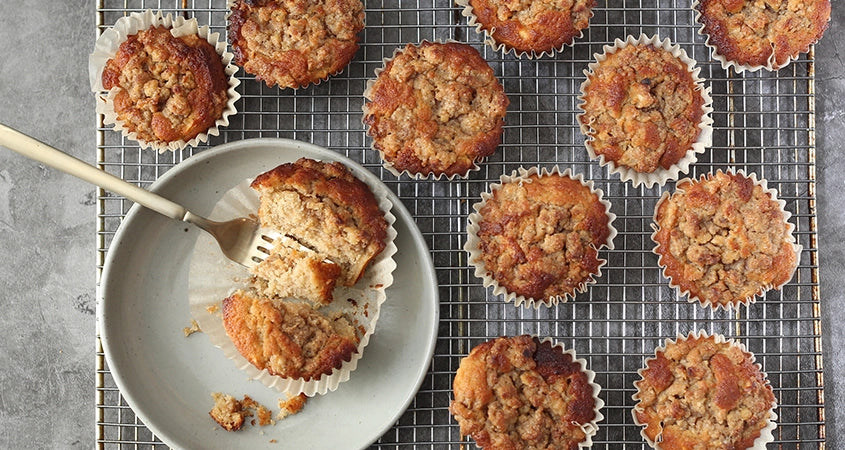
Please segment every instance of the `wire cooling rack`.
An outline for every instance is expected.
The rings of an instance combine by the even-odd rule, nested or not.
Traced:
[[[373,445],[377,448],[461,448],[458,426],[448,412],[452,379],[461,359],[474,345],[497,336],[527,333],[553,337],[586,359],[602,389],[604,419],[594,440],[594,448],[641,448],[646,446],[631,418],[636,371],[665,339],[697,330],[720,333],[744,343],[767,372],[778,402],[775,441],[780,448],[823,448],[825,439],[815,192],[814,77],[812,53],[779,71],[737,74],[712,62],[687,0],[599,0],[585,35],[556,56],[531,60],[491,50],[461,16],[459,8],[447,0],[368,0],[361,48],[347,70],[321,84],[294,91],[269,88],[241,71],[239,112],[210,144],[164,155],[141,149],[98,121],[98,163],[107,170],[144,188],[185,158],[220,143],[255,137],[285,137],[311,142],[351,157],[379,176],[410,210],[430,249],[439,282],[441,320],[435,354],[420,391],[399,421]],[[714,143],[691,169],[691,176],[735,166],[766,179],[785,201],[803,251],[795,278],[779,292],[770,292],[749,308],[714,312],[679,298],[658,270],[650,238],[653,209],[663,190],[674,190],[674,183],[650,189],[623,183],[588,158],[575,117],[578,93],[584,70],[604,44],[640,32],[670,38],[696,60],[714,98]],[[466,219],[472,204],[501,175],[522,167],[555,165],[581,173],[603,190],[617,216],[615,250],[600,252],[608,261],[598,282],[573,301],[548,309],[516,308],[484,289],[468,267],[464,245]],[[384,58],[411,41],[451,39],[468,42],[480,51],[502,81],[510,100],[502,147],[466,179],[451,181],[414,181],[405,176],[397,178],[382,168],[361,123],[362,91]],[[117,389],[98,344],[96,427],[99,448],[147,448],[164,445],[137,419]],[[96,5],[98,34],[126,13],[149,8],[193,17],[225,36],[226,1],[100,1]],[[131,202],[100,190],[98,202],[98,263],[101,270],[107,248]]]

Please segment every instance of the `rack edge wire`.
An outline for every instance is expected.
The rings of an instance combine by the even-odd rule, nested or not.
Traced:
[[[807,144],[808,160],[807,170],[808,194],[808,230],[811,250],[809,254],[810,285],[812,305],[812,317],[808,317],[812,322],[814,352],[813,359],[814,364],[815,386],[805,387],[816,394],[815,419],[806,421],[817,426],[817,439],[810,439],[821,448],[825,448],[824,384],[823,373],[821,311],[818,272],[816,223],[815,166],[815,109],[814,58],[812,47],[809,54],[807,83],[808,101],[808,140]],[[114,445],[124,448],[128,445],[140,446],[162,445],[148,429],[136,418],[109,379],[111,375],[107,366],[101,343],[98,322],[96,334],[96,441],[99,448]],[[106,200],[116,200],[102,189],[98,189],[96,242],[97,246],[97,284],[98,290],[108,244],[107,234],[112,232],[107,214]],[[458,287],[459,317],[454,321],[460,329],[457,336],[448,336],[457,338],[457,354],[466,354],[469,334],[465,327],[469,327],[468,317],[464,317],[463,313],[468,313],[470,296],[466,269],[458,269],[456,275],[459,279],[451,285]],[[97,165],[106,170],[105,130],[101,114],[97,116],[96,124],[97,140]],[[108,23],[104,23],[104,0],[98,0],[96,7],[97,36]],[[409,428],[413,431],[423,426],[403,424],[401,419],[394,427],[397,443],[384,446],[400,445],[398,428]],[[789,443],[801,447],[800,431],[796,439],[783,441],[782,445]],[[106,428],[120,427],[117,439],[108,434]],[[106,417],[109,410],[118,410],[118,419],[114,421]],[[471,192],[469,183],[459,183],[457,189],[464,192]],[[465,256],[461,253],[458,257],[460,268],[466,265]],[[438,445],[431,442],[419,443],[428,446]],[[804,417],[798,413],[798,426]],[[452,423],[437,425],[453,427]],[[436,370],[432,361],[431,373]],[[735,321],[741,321],[739,313]],[[425,427],[435,428],[433,424]],[[456,355],[449,355],[450,360]],[[183,6],[188,4],[183,0]]]

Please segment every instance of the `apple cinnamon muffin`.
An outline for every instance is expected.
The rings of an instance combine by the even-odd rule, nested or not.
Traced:
[[[250,268],[250,273],[254,276],[250,286],[261,295],[271,298],[286,298],[290,297],[306,300],[316,307],[327,305],[333,301],[333,291],[341,272],[341,267],[333,262],[326,260],[318,253],[299,248],[296,243],[281,239],[272,249],[268,257],[258,264]]]
[[[769,289],[778,289],[791,279],[797,267],[800,248],[795,242],[784,204],[776,198],[774,191],[741,172],[718,172],[701,176],[698,180],[688,178],[678,182],[674,194],[665,193],[657,204],[654,217],[655,229],[652,238],[657,245],[654,251],[659,257],[658,261],[671,284],[689,295],[690,301],[698,300],[702,305],[727,308],[748,303]]]
[[[347,66],[359,48],[358,35],[364,26],[364,6],[361,0],[321,0],[315,1],[293,0],[230,0],[229,37],[235,56],[235,63],[270,87],[277,85],[281,88],[297,88],[321,81],[339,72]]]
[[[596,0],[552,0],[530,1],[480,0],[457,0],[457,4],[464,7],[463,14],[469,18],[469,24],[476,26],[477,31],[486,33],[490,38],[495,48],[504,47],[507,51],[514,50],[519,55],[526,53],[537,55],[559,51],[566,45],[571,45],[575,39],[582,36],[593,14],[592,8],[596,6]]]
[[[422,176],[465,176],[479,161],[493,153],[501,142],[505,115],[509,101],[493,70],[472,46],[456,42],[441,43],[424,41],[419,45],[409,44],[390,59],[365,91],[364,122],[368,127],[367,132],[373,139],[373,147],[382,154],[386,167],[398,175],[403,171]]]
[[[693,5],[698,13],[697,19],[702,25],[700,32],[708,37],[707,44],[714,51],[714,58],[719,59],[724,67],[732,65],[739,71],[761,69],[778,70],[803,53],[808,52],[810,46],[819,40],[828,26],[831,14],[831,0],[699,0]]]
[[[223,322],[225,330],[240,354],[259,370],[265,369],[272,375],[288,378],[316,379],[337,369],[357,351],[358,338],[353,322],[344,316],[329,317],[322,314],[308,304],[292,302],[276,301],[258,296],[239,289],[223,301]]]
[[[471,436],[479,447],[494,449],[563,449],[576,450],[582,447],[588,447],[602,417],[599,411],[604,403],[598,398],[599,386],[593,383],[594,374],[585,368],[585,360],[576,360],[572,351],[564,351],[549,341],[526,335],[512,337],[500,337],[475,346],[467,357],[463,358],[455,375],[453,386],[454,399],[450,405],[450,411],[459,424],[461,436]]]
[[[326,259],[340,266],[340,273],[337,280],[341,285],[352,286],[361,278],[369,264],[386,246],[388,224],[376,198],[367,185],[356,177],[341,162],[325,162],[302,158],[295,162],[283,164],[257,176],[250,186],[260,194],[258,216],[262,226],[281,231],[317,253],[320,259]]]
[[[624,181],[633,180],[635,186],[644,183],[650,187],[676,177],[680,171],[686,172],[690,163],[696,161],[696,154],[710,144],[709,112],[711,100],[694,68],[694,63],[683,50],[664,41],[642,36],[637,40],[617,41],[616,45],[597,57],[597,62],[590,65],[582,90],[580,107],[583,112],[578,117],[582,132],[587,136],[586,146],[592,158],[599,158],[602,165],[609,165],[612,172],[619,172]]]
[[[107,90],[117,89],[113,99],[114,110],[123,127],[136,135],[138,140],[153,143],[168,143],[178,141],[188,141],[209,130],[222,115],[227,106],[229,82],[221,57],[209,42],[195,34],[189,34],[176,37],[171,34],[171,29],[164,26],[152,26],[127,37],[113,57],[107,61],[102,72],[102,85]]]
[[[502,184],[492,186],[490,194],[474,207],[478,213],[471,214],[466,248],[470,253],[470,263],[476,265],[476,275],[485,279],[485,285],[493,285],[510,296],[518,296],[517,305],[524,302],[551,305],[575,296],[576,292],[583,292],[600,272],[600,267],[606,262],[598,257],[600,247],[612,248],[612,240],[616,233],[611,223],[615,215],[609,212],[610,204],[602,200],[602,194],[569,173],[529,171],[522,170],[522,175],[503,178]]]
[[[708,336],[702,332],[666,342],[639,372],[641,379],[634,383],[637,390],[633,397],[636,402],[633,412],[634,421],[643,427],[642,433],[652,447],[666,450],[679,449],[735,449],[764,448],[766,442],[771,441],[776,418],[774,411],[776,400],[771,386],[752,355],[741,345],[733,341],[726,342],[722,335]]]

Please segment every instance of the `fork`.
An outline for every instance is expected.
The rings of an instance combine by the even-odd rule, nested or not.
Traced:
[[[167,217],[193,224],[212,235],[216,240],[223,254],[231,260],[248,268],[255,266],[267,257],[275,241],[284,237],[281,233],[261,227],[257,220],[246,216],[223,222],[214,221],[193,213],[176,203],[137,186],[9,127],[0,123],[0,144],[16,152],[122,196]]]

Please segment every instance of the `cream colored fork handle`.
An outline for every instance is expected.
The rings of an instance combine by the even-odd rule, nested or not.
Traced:
[[[115,193],[173,219],[180,220],[186,220],[187,216],[194,216],[183,207],[171,201],[128,182],[74,157],[67,154],[7,126],[0,124],[0,144],[18,153],[89,182]]]

